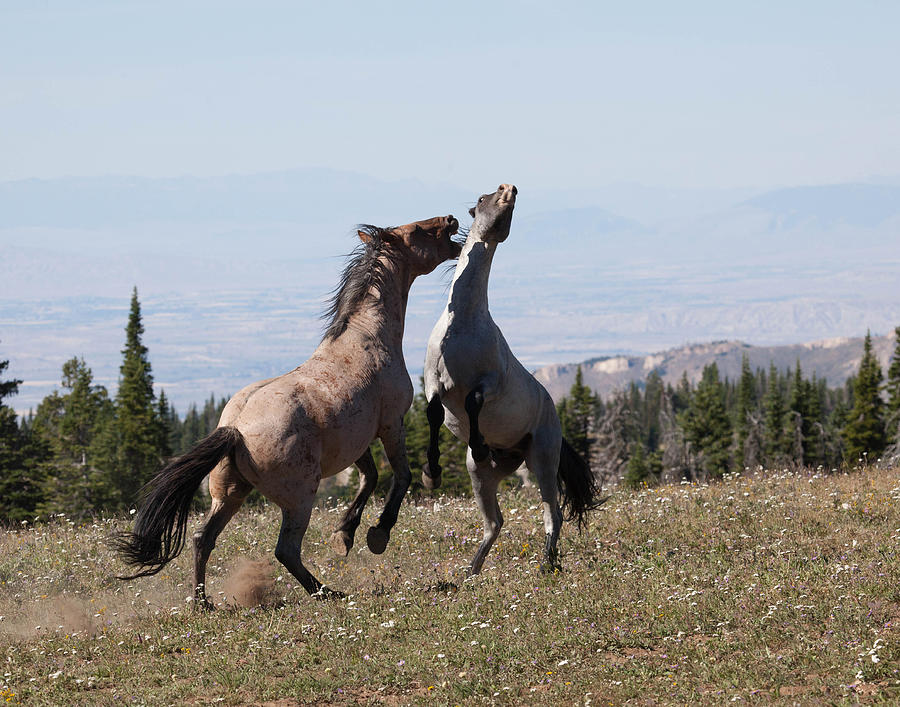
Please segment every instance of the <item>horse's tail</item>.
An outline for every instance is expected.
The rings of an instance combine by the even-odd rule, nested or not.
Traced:
[[[586,521],[585,514],[601,505],[606,499],[599,498],[600,490],[592,471],[587,461],[580,456],[564,437],[561,446],[560,460],[557,478],[563,512],[567,521],[576,520],[580,529],[584,527]]]
[[[133,532],[122,532],[113,536],[111,545],[128,564],[143,568],[135,574],[118,578],[128,580],[156,574],[184,548],[188,517],[194,495],[204,478],[223,457],[232,455],[236,447],[244,442],[239,430],[234,427],[220,427],[198,443],[188,452],[169,463],[141,489],[141,506],[136,515]]]

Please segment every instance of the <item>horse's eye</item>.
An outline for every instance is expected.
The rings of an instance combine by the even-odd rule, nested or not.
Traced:
[[[479,199],[478,202],[480,205],[483,202],[484,198],[483,194]]]

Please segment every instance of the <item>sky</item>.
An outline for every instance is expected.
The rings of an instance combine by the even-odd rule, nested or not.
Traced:
[[[316,167],[354,171],[388,179],[414,179],[479,188],[507,180],[540,188],[572,189],[619,183],[698,188],[766,187],[844,182],[900,173],[900,91],[898,87],[900,2],[559,2],[347,3],[105,0],[1,2],[0,7],[0,177],[2,181],[79,175],[202,176]]]

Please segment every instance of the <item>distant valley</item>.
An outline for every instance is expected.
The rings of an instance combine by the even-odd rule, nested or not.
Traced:
[[[311,354],[322,330],[318,315],[338,279],[344,255],[355,247],[355,222],[391,224],[452,212],[466,222],[466,210],[491,184],[473,185],[471,190],[438,183],[392,182],[349,172],[309,169],[278,173],[207,178],[74,178],[0,183],[0,359],[10,358],[9,374],[26,381],[12,404],[21,412],[33,407],[57,385],[63,361],[83,355],[99,382],[115,389],[131,287],[138,286],[155,379],[182,413],[189,403],[233,392],[250,381],[291,369]],[[521,183],[512,234],[495,256],[490,291],[491,310],[516,354],[531,370],[553,364],[677,349],[691,342],[742,341],[761,347],[892,332],[900,319],[900,180],[874,180],[868,183],[748,190],[685,190],[623,185],[574,190],[547,190]],[[444,305],[450,274],[443,268],[413,285],[407,318],[405,353],[412,376],[420,374],[427,335]],[[835,384],[840,373],[821,373]],[[786,354],[785,365],[793,365],[796,355]]]

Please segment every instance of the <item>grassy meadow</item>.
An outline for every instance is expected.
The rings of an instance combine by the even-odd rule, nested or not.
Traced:
[[[124,569],[104,543],[109,531],[126,527],[126,518],[76,524],[66,519],[8,530],[0,538],[0,701],[28,705],[181,704],[265,704],[280,707],[302,704],[721,704],[727,702],[837,704],[900,702],[900,470],[864,470],[826,475],[809,471],[739,475],[709,486],[683,485],[614,493],[581,535],[567,523],[560,542],[563,572],[544,576],[538,567],[543,538],[538,495],[532,488],[504,492],[501,502],[507,524],[480,577],[466,579],[465,570],[481,537],[480,517],[471,499],[422,499],[405,504],[385,555],[374,556],[365,549],[364,534],[379,509],[370,505],[349,557],[335,558],[326,542],[343,508],[327,501],[315,511],[304,549],[306,564],[327,584],[348,594],[344,600],[322,601],[310,599],[272,557],[280,516],[276,508],[244,509],[225,530],[210,561],[209,590],[221,605],[215,613],[198,612],[190,602],[191,553],[187,551],[157,576],[124,583],[113,577]]]

